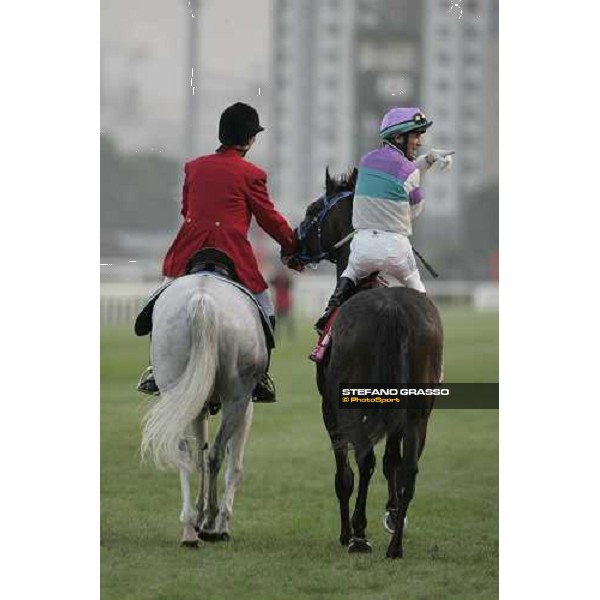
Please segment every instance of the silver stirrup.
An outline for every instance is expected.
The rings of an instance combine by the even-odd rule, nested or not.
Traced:
[[[149,395],[153,395],[157,396],[161,393],[158,391],[152,392],[146,389],[145,389],[144,385],[149,378],[153,375],[153,369],[150,365],[142,374],[138,382],[136,389],[138,391]]]

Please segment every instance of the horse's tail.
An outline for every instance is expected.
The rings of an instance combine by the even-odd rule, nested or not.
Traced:
[[[191,297],[188,306],[188,315],[190,320],[191,338],[190,355],[184,372],[173,384],[161,391],[160,399],[150,410],[145,417],[142,437],[141,452],[143,458],[151,458],[159,468],[171,467],[178,468],[183,465],[179,447],[187,427],[200,413],[213,391],[218,365],[218,354],[216,318],[216,303],[211,297],[198,292]]]
[[[389,297],[374,308],[373,312],[378,318],[363,329],[365,337],[361,342],[369,351],[368,383],[370,388],[393,387],[411,382],[413,378],[414,328],[405,306]],[[354,412],[361,409],[343,409],[339,411],[342,429],[341,438],[352,443],[358,455],[364,453],[370,445],[374,445],[387,435],[403,427],[406,420],[406,409],[401,405],[380,404],[375,406],[371,405],[361,410],[361,419],[356,419]]]

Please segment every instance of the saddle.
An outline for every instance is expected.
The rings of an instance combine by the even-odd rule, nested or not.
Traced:
[[[228,279],[240,283],[233,260],[224,252],[216,248],[208,247],[196,252],[189,260],[186,266],[185,275],[194,274],[200,272],[214,272]]]
[[[186,266],[185,275],[193,275],[212,276],[232,284],[249,297],[258,309],[265,336],[266,343],[269,350],[275,347],[274,333],[269,319],[251,292],[240,283],[233,260],[224,252],[216,248],[208,247],[196,252],[189,260]],[[174,279],[161,285],[150,297],[136,319],[134,329],[136,335],[141,336],[150,334],[152,330],[152,317],[154,304],[163,291],[172,284]]]
[[[341,307],[338,307],[333,311],[326,324],[321,335],[319,337],[316,344],[308,358],[317,363],[321,362],[324,358],[331,340],[331,330]],[[346,301],[353,296],[364,290],[382,287],[389,287],[389,283],[376,271],[358,282],[355,288],[348,297]]]

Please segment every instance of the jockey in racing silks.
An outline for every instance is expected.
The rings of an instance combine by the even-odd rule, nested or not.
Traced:
[[[294,254],[297,246],[296,236],[286,219],[276,210],[268,194],[266,172],[243,158],[255,141],[255,136],[265,129],[260,125],[257,111],[249,105],[239,102],[227,108],[221,115],[219,126],[219,138],[221,145],[214,154],[199,157],[185,164],[185,178],[182,197],[182,210],[183,222],[164,259],[162,272],[166,279],[176,278],[185,274],[186,265],[194,253],[203,248],[210,247],[223,251],[233,260],[239,281],[252,293],[274,327],[275,323],[274,307],[266,283],[259,270],[256,258],[248,238],[248,230],[253,215],[261,228],[280,244],[283,256]],[[275,402],[274,388],[266,372],[253,393],[254,402]],[[138,390],[149,394],[157,393],[158,389],[149,367],[138,384]],[[301,271],[301,266],[292,261],[286,261],[289,267]]]
[[[353,204],[353,226],[356,232],[351,243],[348,265],[341,277],[324,313],[315,325],[316,331],[322,332],[332,314],[351,294],[359,280],[377,271],[388,273],[400,281],[404,286],[425,292],[408,237],[412,234],[412,222],[423,210],[423,201],[420,185],[420,177],[437,162],[444,171],[451,167],[453,150],[434,149],[417,158],[416,153],[422,143],[422,136],[432,124],[418,108],[392,108],[383,118],[380,129],[381,147],[367,153],[360,161]]]

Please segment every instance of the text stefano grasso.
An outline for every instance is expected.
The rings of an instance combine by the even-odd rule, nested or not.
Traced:
[[[345,396],[354,394],[366,396],[381,396],[385,397],[401,395],[449,395],[450,391],[446,388],[430,387],[420,387],[418,388],[342,388],[342,394]]]

